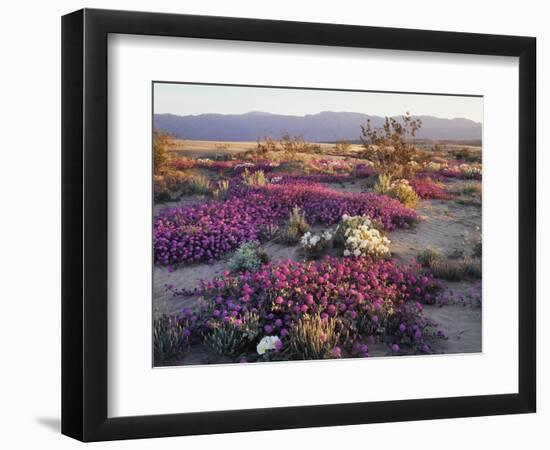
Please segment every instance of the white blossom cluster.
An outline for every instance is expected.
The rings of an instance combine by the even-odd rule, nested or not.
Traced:
[[[302,237],[300,242],[304,248],[309,249],[313,249],[319,246],[325,247],[331,241],[333,237],[333,233],[331,230],[327,230],[320,235],[313,234],[309,231],[305,233]]]
[[[277,349],[278,346],[280,346],[281,342],[280,338],[277,336],[265,336],[260,341],[257,346],[257,354],[262,355],[269,351]]]
[[[344,230],[345,247],[344,256],[366,256],[368,255],[377,257],[389,254],[389,250],[390,240],[381,234],[379,230],[374,227],[371,220],[366,217],[352,216],[344,215],[342,219]]]

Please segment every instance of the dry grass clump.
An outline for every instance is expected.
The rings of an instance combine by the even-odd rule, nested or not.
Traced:
[[[331,358],[337,357],[340,350],[337,345],[340,338],[337,321],[331,318],[322,319],[319,314],[311,315],[306,315],[294,325],[291,331],[290,338],[290,348],[291,354],[305,360],[313,360]]]
[[[482,272],[481,259],[464,256],[457,258],[451,258],[443,256],[440,250],[429,246],[425,249],[417,254],[417,259],[422,265],[430,270],[436,278],[440,278],[449,281],[460,281],[470,279],[481,279]]]
[[[278,238],[279,242],[287,244],[293,244],[299,242],[304,234],[309,231],[310,227],[305,218],[304,214],[299,207],[295,206],[289,216],[288,220],[281,231],[279,233]]]

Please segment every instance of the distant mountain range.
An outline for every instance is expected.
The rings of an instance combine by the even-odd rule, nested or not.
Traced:
[[[358,141],[361,132],[360,127],[370,118],[374,127],[381,126],[383,122],[383,117],[351,112],[327,112],[301,116],[280,115],[261,112],[251,112],[237,115],[209,114],[179,116],[171,114],[154,114],[154,129],[165,131],[178,138],[196,140],[245,141],[252,141],[268,136],[278,138],[287,132],[293,135],[302,135],[306,140],[318,142],[332,142],[340,140]],[[422,139],[461,140],[481,140],[481,124],[465,118],[446,119],[429,116],[414,116],[422,120],[422,126],[416,137]]]

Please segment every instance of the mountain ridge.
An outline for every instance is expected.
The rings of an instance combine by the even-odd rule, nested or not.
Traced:
[[[301,135],[307,140],[316,142],[359,139],[361,132],[360,126],[365,124],[369,118],[373,126],[377,127],[383,125],[384,117],[354,112],[323,111],[318,113],[301,116],[276,114],[260,111],[252,111],[242,114],[229,114],[209,113],[182,116],[168,113],[154,114],[153,125],[155,129],[168,132],[178,138],[196,140],[239,141],[252,141],[268,136],[278,138],[287,132],[293,135]],[[422,126],[416,137],[422,139],[477,140],[481,140],[482,128],[480,123],[464,118],[446,119],[428,115],[412,116],[422,120]]]

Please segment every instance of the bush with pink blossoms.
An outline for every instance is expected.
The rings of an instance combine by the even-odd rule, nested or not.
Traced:
[[[423,303],[433,303],[441,287],[430,274],[423,271],[417,264],[401,265],[392,260],[375,260],[364,257],[342,259],[327,257],[320,261],[302,263],[287,261],[264,265],[258,271],[235,274],[227,273],[208,282],[203,282],[202,293],[206,306],[202,313],[203,332],[205,336],[225,323],[241,323],[250,314],[257,316],[260,332],[256,339],[274,335],[280,337],[283,347],[290,345],[291,335],[306,317],[318,317],[324,321],[330,321],[338,331],[338,342],[331,341],[330,349],[337,346],[346,350],[351,355],[368,352],[358,352],[356,346],[368,339],[379,339],[391,345],[395,343],[410,352],[424,352],[433,336],[432,325],[422,314]],[[324,357],[331,357],[327,351],[323,350]],[[300,359],[305,358],[295,355],[291,358]],[[250,342],[251,351],[255,342]]]
[[[409,182],[409,183],[419,197],[423,199],[448,199],[450,196],[443,187],[433,181],[429,178],[418,178]]]

